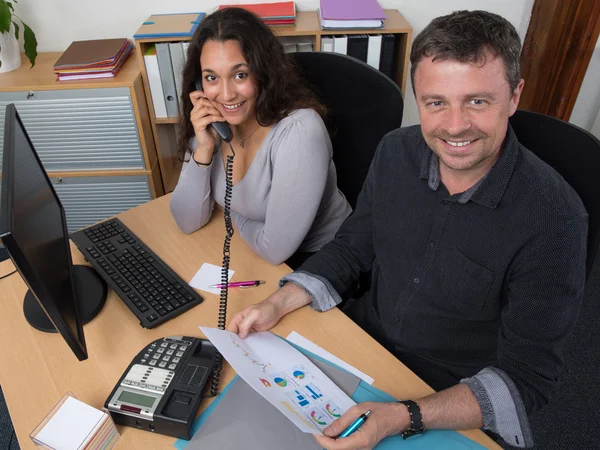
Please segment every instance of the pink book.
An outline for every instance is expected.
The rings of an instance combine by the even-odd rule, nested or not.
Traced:
[[[377,0],[320,0],[321,15],[323,19],[328,20],[383,20],[387,17]]]

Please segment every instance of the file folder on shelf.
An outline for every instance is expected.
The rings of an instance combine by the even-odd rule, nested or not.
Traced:
[[[170,52],[169,47],[169,43],[156,43],[156,52],[161,81],[168,117],[178,117],[179,113],[177,93]]]
[[[134,39],[152,39],[174,37],[191,37],[205,16],[205,12],[196,12],[192,13],[170,14],[161,14],[151,15],[141,26],[134,35]]]

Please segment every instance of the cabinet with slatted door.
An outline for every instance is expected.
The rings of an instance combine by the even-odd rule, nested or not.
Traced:
[[[61,53],[40,53],[33,69],[26,60],[18,70],[0,75],[0,150],[3,144],[5,106],[14,103],[33,143],[64,207],[70,232],[112,216],[164,194],[164,190],[140,71],[135,54],[131,55],[114,78],[57,82],[52,68]]]

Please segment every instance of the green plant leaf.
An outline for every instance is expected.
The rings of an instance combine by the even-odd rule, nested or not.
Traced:
[[[15,32],[14,35],[15,35],[15,39],[18,40],[19,34],[19,29],[20,31],[19,25],[15,22],[13,20],[12,24],[13,22]]]
[[[34,67],[37,54],[37,41],[34,33],[31,29],[27,24],[23,23],[24,48],[27,57],[31,63],[31,67]]]
[[[11,13],[9,7],[4,1],[0,1],[0,33],[7,32],[10,30],[11,17]]]
[[[13,13],[14,13],[14,8],[11,2],[5,2]]]

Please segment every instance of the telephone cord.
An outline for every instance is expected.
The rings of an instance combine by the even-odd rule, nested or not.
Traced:
[[[224,330],[226,325],[226,321],[228,294],[229,268],[230,260],[230,246],[234,231],[231,216],[231,201],[233,186],[232,178],[233,176],[233,161],[235,156],[235,152],[230,141],[229,144],[232,154],[227,156],[226,168],[225,173],[226,177],[226,181],[224,201],[224,212],[225,230],[226,232],[223,247],[223,258],[221,276],[221,282],[220,299],[218,317],[218,328]],[[212,377],[209,397],[217,396],[220,376],[223,364],[223,358],[220,352],[217,351]]]

